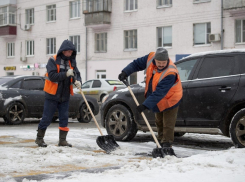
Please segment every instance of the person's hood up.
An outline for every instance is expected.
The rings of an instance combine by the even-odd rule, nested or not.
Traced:
[[[72,50],[73,51],[72,56],[74,59],[76,56],[76,50],[74,44],[69,40],[64,40],[59,49],[57,53],[57,57],[58,56],[62,53],[62,51]]]

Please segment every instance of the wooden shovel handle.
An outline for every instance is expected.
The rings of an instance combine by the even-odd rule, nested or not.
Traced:
[[[150,131],[159,149],[160,147],[161,149],[161,147],[155,135],[152,130],[151,126],[150,126],[148,121],[144,113],[142,111],[141,114],[144,120],[148,127],[148,128]],[[129,85],[127,87],[129,90],[137,106],[139,106],[139,104],[136,98]]]
[[[94,120],[96,125],[99,130],[100,134],[103,136],[102,132],[95,117],[89,105],[85,96],[84,97],[84,93],[83,93],[81,88],[79,88],[81,94],[90,112]]]

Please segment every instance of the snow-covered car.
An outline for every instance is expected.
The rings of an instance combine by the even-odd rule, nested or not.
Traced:
[[[3,117],[4,121],[8,124],[21,124],[25,118],[41,118],[42,116],[45,97],[45,92],[43,91],[44,83],[44,77],[38,76],[5,76],[0,78],[0,117]],[[70,97],[69,106],[69,117],[73,118],[77,118],[78,122],[86,122],[86,123],[91,121],[92,117],[87,107],[85,102],[80,94],[73,94],[75,95]],[[99,111],[99,106],[95,98],[87,96],[86,97],[89,103],[94,114],[97,115]],[[58,117],[58,113],[55,113],[53,120],[54,122]]]
[[[113,79],[92,79],[94,80],[89,80],[82,84],[82,90],[84,94],[95,98],[98,100],[96,101],[102,101],[103,97],[107,95],[111,92],[118,90],[122,88],[125,88],[125,86],[121,81]],[[76,87],[74,90],[75,93],[79,93],[80,92]]]
[[[181,136],[188,132],[189,133],[222,134],[231,138],[236,147],[245,147],[245,60],[245,49],[241,50],[230,50],[216,51],[201,53],[197,53],[189,56],[175,63],[179,72],[183,89],[183,97],[179,108],[175,131],[177,136]],[[149,131],[141,115],[137,112],[135,103],[127,88],[112,93],[107,96],[101,106],[101,123],[106,129],[108,133],[113,135],[116,140],[122,140],[126,141],[134,138],[138,130],[145,131]],[[134,93],[140,104],[146,99],[144,97],[145,83],[134,85],[131,86]],[[147,110],[144,112],[148,120],[154,131],[157,131],[155,124],[155,120],[154,113]]]

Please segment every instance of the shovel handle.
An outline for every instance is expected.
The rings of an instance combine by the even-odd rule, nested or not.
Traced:
[[[155,135],[152,130],[151,126],[150,126],[148,121],[144,113],[142,111],[141,114],[144,120],[147,125],[147,126],[151,133],[159,149],[160,147],[161,149],[161,147]],[[139,106],[139,104],[136,98],[129,85],[126,85],[130,92],[137,106]]]
[[[95,117],[89,105],[85,96],[84,97],[84,93],[83,93],[81,88],[79,88],[81,94],[90,112],[94,120],[96,125],[99,130],[100,134],[103,136],[102,132]]]

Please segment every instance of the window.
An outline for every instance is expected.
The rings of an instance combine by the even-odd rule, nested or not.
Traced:
[[[234,57],[207,57],[209,58],[205,58],[202,64],[198,74],[197,78],[205,78],[216,77],[232,75],[234,74],[235,61]]]
[[[14,57],[15,55],[15,43],[7,43],[7,57]]]
[[[235,26],[237,27],[235,27],[236,31],[236,43],[245,43],[245,20],[236,20]]]
[[[92,88],[100,88],[101,86],[101,81],[97,80],[94,80],[92,86]]]
[[[79,18],[80,16],[80,0],[76,0],[78,1],[74,1],[70,2],[70,18]]]
[[[210,2],[212,0],[193,0],[194,3],[199,3],[206,2]]]
[[[138,8],[137,0],[125,0],[125,11],[131,11],[139,9]]]
[[[137,49],[137,30],[131,30],[127,31],[124,31],[125,47],[125,49]]]
[[[26,12],[26,24],[34,24],[34,8],[30,9],[27,9]]]
[[[111,12],[111,6],[112,2],[111,1],[113,0],[84,0],[83,3],[83,13],[94,12],[103,11],[107,11]]]
[[[26,41],[26,56],[33,56],[34,54],[34,41],[32,40],[28,41]]]
[[[77,52],[80,52],[80,36],[78,35],[76,36],[70,36],[69,38],[72,43],[73,43],[75,47]]]
[[[106,79],[106,70],[97,70],[96,73],[96,78],[99,79]]]
[[[176,66],[178,70],[180,78],[181,81],[185,81],[188,80],[190,74],[197,61],[197,59],[192,59],[194,60],[190,60],[182,62],[178,64],[176,64]]]
[[[19,81],[15,83],[8,88],[20,88],[21,86],[21,81]]]
[[[55,54],[56,52],[56,38],[47,38],[47,54]]]
[[[82,89],[86,88],[90,88],[92,83],[92,81],[88,81],[86,82],[82,85]]]
[[[156,6],[161,7],[167,7],[172,6],[172,0],[158,0],[158,5]]]
[[[16,7],[8,6],[4,7],[1,7],[0,10],[0,26],[11,24],[11,25],[15,25],[16,23]]]
[[[197,45],[210,44],[209,39],[209,35],[211,32],[211,23],[200,23],[198,24],[194,24],[194,45]]]
[[[99,34],[95,34],[95,40],[96,52],[106,52],[107,50],[107,33],[101,33]]]
[[[43,80],[39,79],[34,79],[30,80],[24,80],[22,86],[23,89],[30,90],[43,90],[44,86],[44,84]]]
[[[56,20],[56,5],[49,5],[51,6],[47,6],[47,22],[57,21]]]
[[[158,45],[156,46],[161,47],[172,47],[172,27],[170,26],[166,27],[161,27],[157,28],[157,38],[158,40],[157,39]]]

